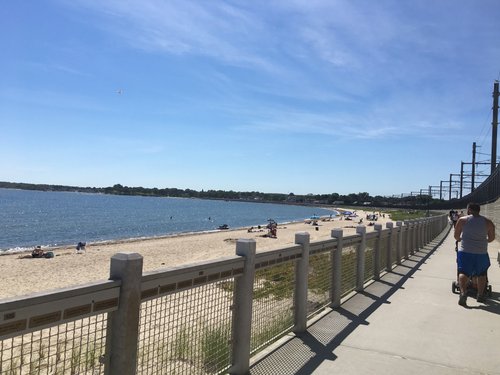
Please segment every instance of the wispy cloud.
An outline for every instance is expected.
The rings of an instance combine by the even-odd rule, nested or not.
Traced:
[[[26,62],[23,62],[19,64],[24,65],[30,68],[34,68],[37,70],[45,72],[61,72],[67,74],[79,76],[90,77],[90,74],[67,64],[63,64],[59,62],[50,62],[44,63],[36,61],[30,61]]]
[[[106,111],[108,108],[91,97],[74,93],[50,90],[48,89],[43,90],[39,89],[35,90],[34,89],[14,88],[4,88],[0,90],[0,98],[27,106],[33,108],[37,106],[51,108],[71,110],[98,111]]]
[[[307,136],[322,135],[344,140],[369,139],[373,140],[388,139],[408,139],[408,137],[415,139],[439,138],[448,139],[454,135],[449,132],[459,132],[464,129],[464,124],[453,120],[437,122],[438,114],[435,121],[410,113],[405,113],[405,107],[397,107],[389,111],[377,109],[362,113],[346,112],[339,112],[317,113],[280,108],[268,108],[259,112],[254,112],[254,116],[260,119],[240,125],[238,129],[243,131],[275,133],[281,135],[303,135]]]
[[[158,0],[146,1],[124,1],[112,0],[104,2],[92,0],[77,0],[77,4],[104,16],[105,20],[100,26],[119,35],[129,41],[134,47],[152,51],[165,52],[180,55],[187,54],[207,56],[233,65],[247,67],[256,67],[269,70],[274,70],[272,62],[253,50],[259,48],[262,24],[259,18],[241,8],[236,7],[224,2],[209,2],[172,1],[166,2]]]

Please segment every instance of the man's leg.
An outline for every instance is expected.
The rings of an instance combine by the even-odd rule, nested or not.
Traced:
[[[479,302],[483,302],[484,300],[484,292],[486,285],[486,276],[478,276],[477,279],[477,301]]]
[[[469,278],[468,276],[460,272],[459,277],[459,284],[460,290],[459,305],[464,306],[466,306],[467,293],[467,289]]]

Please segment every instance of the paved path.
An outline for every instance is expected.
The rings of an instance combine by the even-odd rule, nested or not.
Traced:
[[[251,369],[251,375],[334,374],[444,374],[500,374],[500,269],[497,259],[500,242],[490,244],[490,256],[492,265],[489,270],[489,281],[493,289],[493,294],[486,304],[477,303],[474,298],[468,298],[469,309],[458,305],[458,295],[452,293],[452,283],[456,278],[456,259],[453,237],[451,231],[426,247],[382,277],[380,281],[372,283],[365,290],[344,302],[340,308],[329,312],[310,326],[307,333],[299,337],[291,336],[283,340],[257,359]]]

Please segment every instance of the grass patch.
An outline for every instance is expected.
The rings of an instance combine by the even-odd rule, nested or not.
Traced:
[[[189,349],[191,345],[189,335],[186,327],[182,327],[174,340],[176,341],[173,343],[172,354],[173,358],[176,359],[187,360],[189,353]]]
[[[208,373],[218,373],[228,366],[230,362],[231,353],[230,340],[231,331],[229,325],[225,325],[217,327],[210,327],[206,328],[203,334],[201,345],[203,366]]]
[[[392,221],[401,221],[417,219],[423,218],[427,216],[427,211],[417,210],[390,210],[386,211],[382,211],[383,213],[391,215],[390,216]]]
[[[290,331],[293,325],[293,312],[287,311],[288,312],[283,312],[273,319],[272,321],[266,322],[264,330],[255,335],[252,339],[252,343],[251,348],[254,349],[262,345],[272,341],[276,341]]]

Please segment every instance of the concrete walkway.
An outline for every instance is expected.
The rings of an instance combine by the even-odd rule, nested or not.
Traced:
[[[307,333],[298,337],[290,335],[258,358],[254,358],[250,373],[254,375],[331,374],[444,374],[500,374],[500,269],[497,259],[500,244],[494,241],[489,248],[491,264],[488,275],[493,291],[492,297],[484,304],[477,303],[474,298],[469,297],[467,301],[469,308],[458,306],[458,295],[452,293],[452,283],[456,278],[456,267],[455,242],[451,232],[440,237],[377,281],[371,284],[362,292],[345,301],[339,309],[329,311],[310,326]]]

